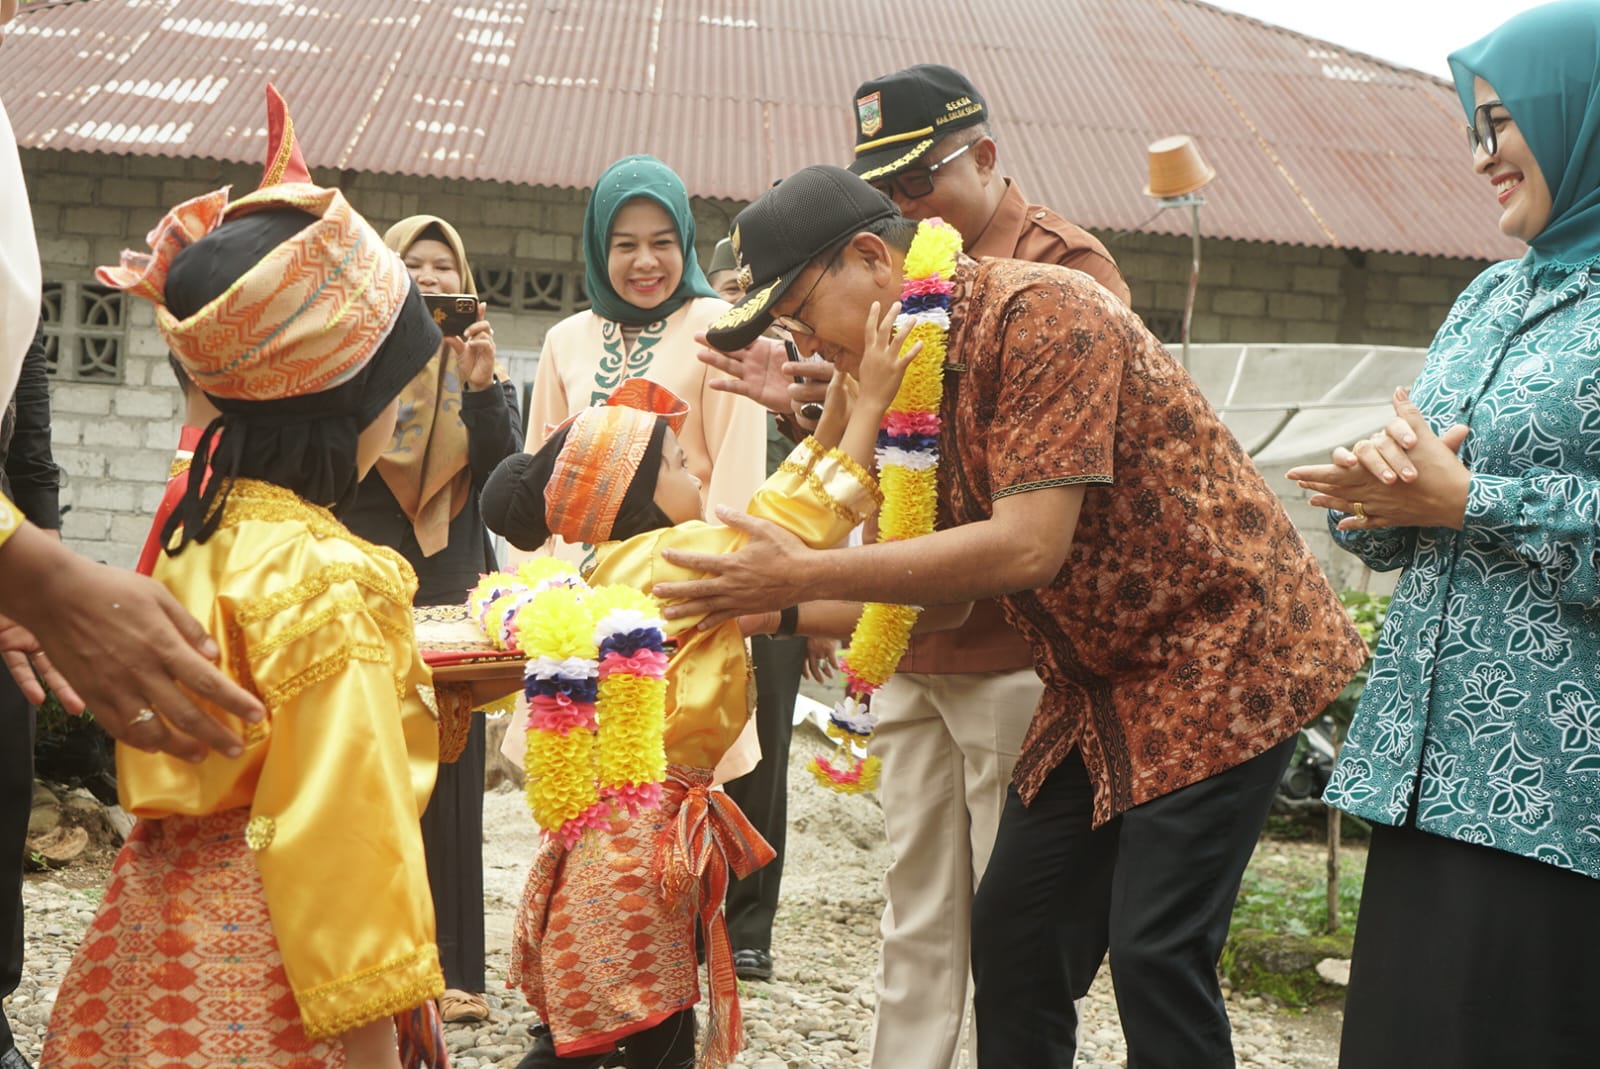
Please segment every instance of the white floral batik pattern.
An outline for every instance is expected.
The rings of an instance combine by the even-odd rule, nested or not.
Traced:
[[[1489,268],[1461,295],[1437,337],[1411,395],[1437,432],[1462,422],[1471,429],[1460,455],[1473,473],[1463,530],[1403,528],[1334,534],[1339,542],[1378,570],[1403,569],[1356,718],[1325,796],[1331,803],[1366,819],[1388,824],[1411,822],[1425,831],[1519,854],[1600,878],[1600,283],[1600,266],[1535,270],[1513,260]]]

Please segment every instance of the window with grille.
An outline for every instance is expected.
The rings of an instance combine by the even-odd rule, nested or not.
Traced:
[[[44,283],[42,304],[47,366],[50,374],[58,379],[118,384],[124,380],[127,325],[125,294],[118,290],[88,282],[65,281]]]
[[[566,315],[589,307],[582,271],[563,267],[487,265],[473,264],[473,271],[481,299],[491,307],[516,312],[548,311]]]

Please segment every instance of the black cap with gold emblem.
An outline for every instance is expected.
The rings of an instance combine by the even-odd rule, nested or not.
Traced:
[[[986,101],[966,77],[948,66],[922,63],[861,84],[854,96],[856,127],[855,159],[848,169],[869,181],[882,179],[910,166],[940,139],[951,132],[988,120]]]
[[[707,340],[715,347],[727,353],[747,346],[771,324],[771,309],[812,259],[876,221],[899,214],[894,202],[845,169],[817,164],[801,170],[770,189],[737,215],[730,236],[746,295],[707,329]]]

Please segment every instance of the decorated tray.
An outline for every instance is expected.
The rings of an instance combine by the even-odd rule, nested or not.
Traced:
[[[489,641],[476,622],[469,617],[465,604],[413,607],[417,643],[424,661],[433,671],[436,680],[468,682],[483,679],[507,678],[520,679],[524,657],[520,651],[496,649]]]

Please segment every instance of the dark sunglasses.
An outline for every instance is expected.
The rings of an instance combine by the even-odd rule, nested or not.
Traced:
[[[1508,113],[1497,115],[1492,114],[1492,110],[1498,108],[1504,112],[1504,105],[1500,100],[1496,99],[1477,106],[1472,113],[1473,119],[1467,131],[1470,150],[1475,154],[1480,146],[1489,157],[1497,156],[1498,149],[1498,128],[1512,120]]]
[[[897,191],[905,199],[921,199],[934,191],[933,174],[972,148],[976,142],[972,141],[958,148],[948,155],[924,168],[909,170],[870,183],[877,190],[892,199]]]

